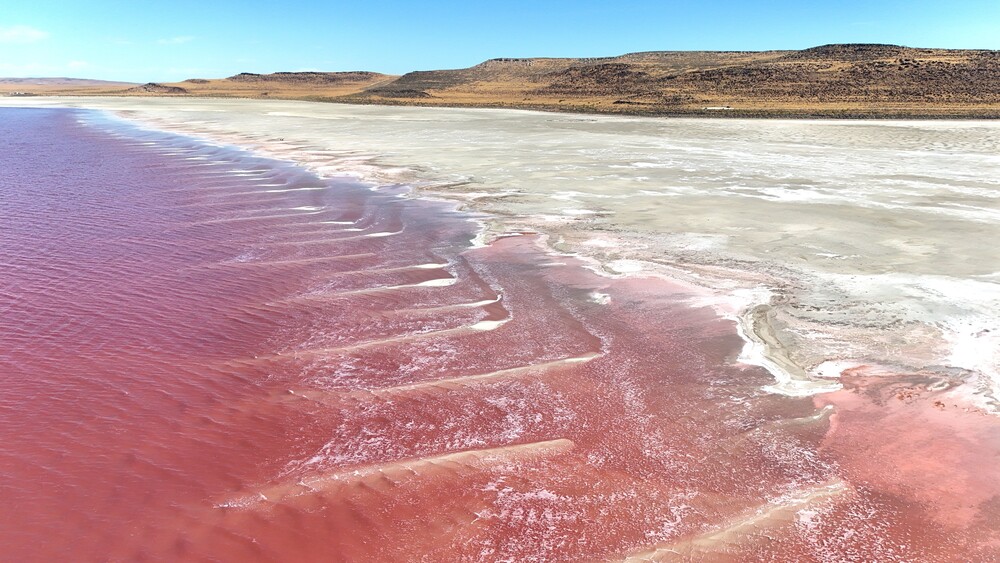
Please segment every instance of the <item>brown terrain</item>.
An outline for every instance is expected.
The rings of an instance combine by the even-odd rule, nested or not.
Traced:
[[[28,84],[7,84],[8,89],[29,93],[67,95],[175,95],[296,99],[351,103],[475,107],[495,107],[650,115],[721,115],[750,117],[1000,117],[1000,51],[928,49],[872,44],[826,45],[799,51],[731,52],[651,52],[592,59],[547,58],[493,59],[465,69],[411,72],[399,77],[368,72],[287,72],[262,75],[244,73],[223,79],[192,79],[176,84],[149,84],[115,89],[107,83],[95,85],[73,84],[39,87]]]

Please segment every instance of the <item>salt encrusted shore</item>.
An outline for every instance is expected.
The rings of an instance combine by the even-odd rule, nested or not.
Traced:
[[[598,316],[616,324],[623,350],[607,368],[638,361],[649,367],[640,371],[606,372],[603,369],[590,373],[596,389],[613,381],[636,383],[650,415],[664,420],[654,434],[665,438],[658,454],[689,455],[703,445],[682,440],[692,420],[702,420],[686,408],[731,409],[743,405],[736,416],[719,414],[694,426],[724,443],[743,444],[719,463],[744,463],[754,474],[775,476],[766,503],[754,505],[745,491],[725,495],[724,508],[711,511],[702,485],[693,492],[669,489],[671,513],[678,527],[664,527],[656,542],[638,543],[618,555],[650,560],[669,560],[676,552],[697,555],[720,552],[759,559],[768,553],[800,554],[805,559],[864,552],[873,559],[902,560],[930,557],[953,559],[956,553],[994,556],[998,527],[992,507],[999,494],[989,462],[1000,450],[996,418],[971,405],[956,393],[972,389],[977,402],[989,407],[989,383],[976,390],[973,369],[934,362],[963,355],[947,349],[939,334],[922,328],[941,321],[940,310],[923,319],[911,303],[862,301],[861,292],[848,292],[854,283],[889,300],[893,286],[906,293],[924,291],[932,303],[951,304],[943,318],[967,323],[968,338],[987,351],[994,336],[980,329],[990,317],[969,317],[966,312],[985,302],[990,313],[990,273],[974,273],[987,264],[960,264],[964,277],[954,281],[917,269],[909,277],[878,270],[848,274],[803,265],[828,265],[851,260],[847,251],[861,249],[872,240],[855,237],[840,241],[848,249],[817,246],[838,244],[835,236],[808,238],[815,225],[788,220],[774,226],[770,234],[754,230],[755,222],[731,225],[752,240],[765,243],[774,257],[734,254],[735,235],[690,231],[691,212],[700,220],[735,221],[727,214],[697,215],[702,205],[716,198],[685,201],[685,185],[613,205],[617,194],[610,188],[595,192],[555,189],[544,185],[550,179],[564,187],[561,168],[550,177],[530,177],[540,162],[520,162],[531,150],[523,148],[503,156],[501,142],[488,147],[501,179],[452,176],[439,162],[414,160],[414,153],[378,155],[316,144],[320,141],[293,137],[293,129],[273,129],[260,136],[246,122],[177,120],[184,107],[166,111],[128,109],[128,118],[297,161],[325,174],[353,173],[384,184],[418,180],[418,193],[460,201],[493,214],[469,216],[490,228],[481,236],[483,260],[510,268],[516,263],[552,283],[576,288],[593,307],[606,307]],[[914,221],[898,203],[876,198],[853,205],[859,193],[830,194],[802,178],[784,177],[784,184],[775,188],[773,177],[759,178],[758,195],[733,194],[718,204],[740,202],[739,214],[761,213],[760,222],[779,217],[766,202],[808,202],[810,207],[838,213],[838,221],[862,214],[869,221],[879,209],[893,211],[891,226],[916,234]],[[931,200],[932,215],[951,216],[942,225],[960,225],[965,220],[980,230],[990,228],[991,179],[954,178],[971,203],[950,212],[946,201]],[[875,338],[877,344],[898,343],[897,356],[868,360],[841,354],[811,364],[806,360],[825,339]],[[786,382],[769,383],[763,372],[751,369],[741,375],[731,323],[718,320],[719,313],[742,320],[745,340],[742,361],[767,366],[773,375],[791,374]],[[693,356],[670,337],[670,327],[680,318],[703,330],[694,347],[716,341]],[[682,165],[631,158],[624,179],[584,176],[588,180],[620,187],[622,181],[652,182],[634,172]],[[560,490],[521,491],[510,500],[520,503],[557,500],[565,496],[579,499],[570,480]],[[907,268],[934,241],[890,239]],[[692,357],[712,358],[692,370],[659,374],[656,369]],[[567,443],[540,441],[556,458],[586,442],[582,438]],[[939,291],[941,299],[933,302],[933,282],[975,290],[960,295]],[[710,478],[685,464],[662,467],[693,479]],[[791,373],[800,366],[816,367],[823,388],[804,375]],[[713,512],[701,529],[690,528],[689,509],[703,515]],[[892,329],[918,327],[920,339],[908,342]],[[646,205],[665,197],[673,205],[653,208],[669,217],[652,215]],[[419,120],[419,113],[380,117],[394,123]],[[487,126],[479,115],[464,115],[473,122],[465,135]],[[573,372],[566,385],[595,367],[591,360]],[[780,348],[800,356],[779,360],[770,348]],[[244,525],[243,516],[224,517],[223,525]],[[587,267],[610,277],[580,277]],[[520,233],[547,232],[547,239],[533,239]],[[843,385],[845,389],[809,398],[806,396]],[[626,402],[635,399],[627,387],[618,389]],[[975,157],[989,167],[997,159],[988,155]],[[989,377],[988,356],[977,377]],[[659,268],[662,279],[639,277]],[[870,236],[863,221],[849,225]],[[802,258],[803,247],[823,260]],[[483,157],[474,151],[460,155],[474,161]],[[938,478],[958,475],[946,488]],[[813,313],[835,313],[835,323]],[[838,322],[856,332],[838,334]],[[589,257],[565,256],[587,248]],[[823,220],[801,209],[802,219]],[[638,206],[641,212],[628,217],[627,208]],[[804,398],[770,396],[765,390]],[[654,342],[658,330],[670,342]],[[795,153],[799,145],[777,145]],[[606,159],[606,148],[590,146]],[[592,172],[591,162],[574,164]],[[797,166],[813,161],[800,155]],[[874,261],[860,261],[861,266],[878,266]],[[501,333],[509,326],[489,325]],[[493,460],[492,449],[479,454]],[[818,300],[834,310],[818,309]],[[650,452],[633,452],[640,460]],[[883,341],[877,331],[890,331]]]

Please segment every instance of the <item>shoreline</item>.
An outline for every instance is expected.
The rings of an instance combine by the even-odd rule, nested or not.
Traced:
[[[125,542],[130,549],[168,552],[190,529],[192,538],[253,537],[253,545],[189,542],[188,553],[266,549],[318,560],[333,550],[361,559],[484,553],[521,559],[637,557],[661,561],[681,553],[758,560],[776,552],[804,561],[849,554],[875,560],[951,559],[957,553],[995,554],[994,501],[1000,494],[990,463],[1000,450],[999,419],[942,403],[932,376],[867,377],[860,369],[848,374],[845,390],[805,398],[767,393],[768,372],[733,362],[741,342],[720,310],[756,295],[731,292],[728,299],[643,269],[638,260],[608,262],[560,252],[539,232],[512,232],[476,249],[468,244],[477,237],[470,213],[453,214],[456,204],[430,201],[400,184],[377,186],[353,181],[326,191],[305,191],[319,178],[306,163],[275,155],[270,169],[289,167],[308,177],[287,179],[279,196],[267,172],[243,185],[215,174],[248,174],[242,153],[258,159],[255,148],[181,133],[201,154],[186,158],[169,148],[157,148],[185,174],[204,177],[216,192],[168,182],[166,193],[186,192],[178,201],[195,230],[206,224],[265,251],[243,264],[223,256],[224,267],[256,268],[258,279],[285,278],[250,318],[290,305],[298,335],[250,356],[242,349],[225,366],[266,377],[260,392],[235,405],[243,423],[297,420],[286,439],[306,440],[289,459],[269,456],[263,476],[225,485],[172,514],[152,514],[159,524]],[[176,132],[96,113],[154,138]],[[234,412],[232,403],[220,400],[206,414]],[[318,264],[336,255],[362,262]],[[298,212],[275,215],[275,205]]]
[[[773,376],[775,381],[763,390],[788,397],[807,397],[835,392],[844,388],[839,381],[841,371],[866,367],[874,373],[881,371],[890,372],[897,368],[854,358],[832,358],[814,366],[801,365],[792,358],[790,350],[783,346],[768,316],[779,288],[759,285],[742,291],[742,297],[734,303],[733,298],[681,268],[638,259],[626,260],[635,263],[635,271],[616,271],[611,261],[584,252],[580,246],[573,246],[562,252],[553,241],[557,234],[539,229],[540,241],[545,252],[551,255],[579,258],[592,264],[591,271],[610,278],[633,277],[662,279],[670,284],[681,284],[707,293],[696,302],[710,305],[719,316],[733,323],[735,332],[745,343],[737,361],[744,364],[763,368]],[[444,182],[403,176],[399,181],[409,186],[411,196],[431,201],[444,201],[464,212],[475,214],[484,213],[475,206],[475,199],[450,197],[438,189]],[[524,233],[510,219],[486,212],[483,217],[477,220],[481,231],[471,243],[486,246],[501,238]],[[331,177],[309,162],[263,148],[251,139],[235,133],[231,136],[210,137],[209,140],[247,148],[268,158],[287,159],[322,176]],[[348,171],[348,175],[375,186],[386,179],[377,172],[397,168],[390,164],[375,165],[375,173],[367,175],[362,170]],[[143,120],[116,111],[119,118],[149,124],[154,128],[167,126],[165,130],[190,135],[192,131],[181,125]],[[995,415],[999,414],[995,397],[986,404],[970,393],[961,395],[961,400],[978,409],[986,408]],[[955,385],[945,384],[945,388],[951,390]],[[728,275],[740,275],[734,269]]]
[[[41,94],[25,96],[0,96],[0,99],[67,98],[87,97],[101,99],[147,99],[192,100],[283,101],[355,106],[501,110],[523,111],[571,115],[679,119],[712,119],[865,121],[869,122],[892,121],[1000,121],[1000,108],[964,111],[955,109],[933,110],[883,109],[837,109],[833,108],[795,109],[731,108],[724,110],[697,109],[669,110],[608,110],[583,106],[561,107],[543,104],[519,104],[503,102],[462,103],[458,102],[432,103],[415,101],[411,102],[388,99],[374,100],[362,99],[356,100],[318,96],[290,97],[275,96],[203,95],[141,95],[123,96],[119,94]]]
[[[428,188],[422,188],[415,178],[408,181],[403,179],[409,197],[454,205],[456,210],[471,215],[480,228],[476,237],[470,241],[470,249],[485,248],[499,240],[513,236],[538,234],[538,246],[546,254],[553,257],[568,257],[581,260],[588,265],[587,269],[600,276],[610,279],[630,278],[660,280],[668,284],[681,286],[704,293],[692,303],[692,307],[710,306],[720,318],[733,323],[734,334],[745,342],[737,361],[742,364],[763,368],[774,377],[775,382],[762,388],[774,394],[797,398],[829,393],[843,388],[839,383],[827,383],[809,378],[808,371],[780,351],[780,346],[776,339],[760,335],[757,331],[771,332],[771,328],[754,312],[768,307],[773,293],[771,288],[760,287],[746,295],[753,295],[736,304],[708,286],[695,283],[689,274],[681,276],[681,272],[665,272],[662,264],[634,259],[637,270],[617,272],[610,263],[602,261],[595,256],[582,253],[579,248],[566,252],[558,250],[551,242],[552,234],[544,232],[523,232],[503,225],[503,218],[478,211],[469,200],[449,198],[433,191],[436,184],[431,180]],[[109,112],[117,118],[156,130],[190,136],[202,142],[216,142],[250,151],[258,156],[291,162],[327,179],[337,179],[338,175],[325,175],[305,161],[292,159],[283,154],[270,152],[252,144],[248,138],[201,137],[180,125],[145,120],[119,112]],[[366,176],[360,172],[347,176],[369,185],[374,190],[381,188],[379,175]]]
[[[330,99],[275,98],[290,101],[306,101],[318,103],[332,103],[349,105],[465,109],[490,109],[519,110],[548,113],[660,118],[673,119],[698,118],[779,120],[788,119],[792,120],[883,121],[919,121],[930,120],[955,121],[1000,120],[1000,109],[987,110],[980,113],[967,113],[950,110],[946,112],[926,112],[898,110],[892,111],[839,110],[835,109],[797,110],[739,109],[719,110],[627,111],[605,111],[580,107],[564,108],[530,104],[484,103],[480,104],[396,103],[389,101],[353,101]],[[241,99],[252,100],[261,98],[233,98],[204,96],[203,99]]]
[[[344,174],[367,181],[387,184],[408,183],[419,197],[447,201],[466,209],[485,212],[480,243],[507,232],[537,231],[547,233],[547,243],[551,251],[579,253],[595,261],[597,270],[605,274],[619,273],[607,265],[615,262],[630,261],[637,264],[643,275],[654,275],[696,286],[713,293],[716,302],[731,300],[739,293],[737,310],[722,310],[737,325],[734,331],[746,341],[744,357],[749,363],[767,368],[776,378],[772,391],[803,395],[802,381],[815,393],[832,390],[837,385],[830,378],[842,370],[829,371],[834,365],[845,369],[868,365],[873,372],[906,370],[923,371],[919,363],[911,367],[854,355],[821,357],[803,362],[787,355],[803,352],[802,342],[794,349],[765,335],[772,333],[773,322],[760,323],[770,317],[765,313],[777,304],[787,312],[789,300],[789,280],[795,282],[795,272],[752,272],[756,267],[703,264],[680,256],[654,261],[647,260],[643,237],[626,244],[625,232],[614,232],[604,241],[602,232],[585,229],[576,234],[573,224],[589,220],[590,215],[564,216],[541,222],[526,222],[515,213],[496,213],[494,208],[506,198],[506,192],[489,191],[489,184],[478,177],[449,177],[448,171],[413,166],[413,160],[398,154],[382,154],[350,148],[331,152],[299,135],[298,139],[271,138],[232,128],[213,131],[199,122],[178,123],[176,111],[173,121],[147,112],[142,119],[151,120],[154,126],[202,137],[206,135],[218,141],[248,147],[270,157],[298,162],[318,174],[329,177]],[[616,116],[595,116],[600,126],[645,124],[644,119]],[[827,127],[864,127],[867,122],[841,122],[829,120],[812,122]],[[968,393],[968,399],[981,408],[988,405],[971,385],[961,385]],[[299,116],[299,111],[267,113],[276,117]],[[131,120],[137,118],[127,109],[105,110],[123,112],[122,117]],[[602,244],[624,245],[609,255]],[[530,122],[538,121],[536,112],[525,112],[524,118]],[[796,127],[798,122],[775,120],[782,127]],[[474,110],[456,110],[466,112],[474,120],[483,117]],[[294,102],[296,108],[317,108],[306,102]],[[588,233],[598,238],[589,240],[577,235]],[[509,193],[516,198],[523,197],[515,188]],[[562,237],[575,233],[576,239],[567,241]],[[436,108],[446,117],[451,109]],[[758,294],[748,301],[747,291]],[[467,191],[466,186],[487,191]],[[768,288],[763,295],[758,291],[761,286]],[[513,115],[526,110],[507,110]],[[692,118],[692,126],[703,121]],[[579,213],[592,213],[585,208]],[[790,273],[794,277],[781,280]],[[978,345],[973,336],[971,345]],[[905,127],[909,122],[897,122]]]

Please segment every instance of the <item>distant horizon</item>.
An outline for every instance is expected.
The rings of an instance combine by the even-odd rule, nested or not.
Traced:
[[[800,50],[828,44],[873,43],[937,49],[1000,49],[1000,3],[987,0],[960,0],[946,5],[925,0],[868,2],[848,0],[835,6],[805,6],[789,0],[751,3],[716,0],[694,6],[684,2],[627,0],[611,6],[591,1],[553,0],[542,5],[515,0],[498,7],[450,1],[429,2],[418,6],[403,2],[388,2],[374,6],[341,5],[309,0],[278,6],[256,0],[247,2],[179,0],[168,5],[130,5],[108,0],[57,2],[43,0],[6,7],[0,18],[0,77],[75,77],[124,82],[176,82],[191,78],[217,78],[245,72],[259,73],[309,71],[337,72],[359,70],[397,75],[418,70],[465,68],[493,58],[591,58],[652,51],[767,51]]]

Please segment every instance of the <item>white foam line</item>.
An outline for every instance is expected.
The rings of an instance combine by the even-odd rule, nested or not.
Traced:
[[[748,513],[703,534],[670,543],[662,543],[644,548],[627,556],[619,561],[623,563],[650,563],[660,561],[695,560],[716,559],[710,556],[717,553],[720,546],[738,544],[740,538],[752,537],[754,532],[774,523],[778,519],[791,520],[809,505],[845,494],[850,491],[850,486],[841,480],[835,478],[826,482],[788,493],[768,502]]]
[[[390,286],[380,286],[339,292],[326,294],[306,294],[288,298],[279,301],[325,300],[345,296],[396,290],[403,289],[431,287],[448,287],[458,282],[457,278],[439,278],[413,284],[405,284]]]
[[[470,329],[478,331],[489,331],[494,330],[507,323],[511,320],[509,317],[501,320],[491,321],[481,321],[474,324],[469,327]]]
[[[299,247],[315,245],[321,245],[351,241],[356,241],[366,239],[369,235],[354,235],[352,236],[345,236],[334,238],[329,238],[299,241],[281,241],[277,242],[263,243],[262,246],[273,247],[283,247],[290,246]],[[325,234],[332,234],[348,232],[357,232],[366,230],[362,228],[350,228],[348,229],[337,229],[322,233]]]
[[[362,254],[339,255],[287,260],[269,261],[227,262],[192,267],[191,269],[209,269],[235,267],[258,267],[262,266],[269,267],[274,266],[297,265],[335,261],[375,257],[376,253],[360,253]]]
[[[346,353],[389,344],[402,344],[429,338],[438,338],[451,335],[457,335],[471,331],[477,332],[495,329],[510,320],[509,318],[501,321],[483,321],[477,324],[414,333],[410,333],[340,346],[297,350],[261,357],[256,357],[249,361],[254,362],[261,361],[292,360],[325,355]],[[483,328],[478,325],[485,325]]]
[[[367,392],[375,395],[403,393],[437,387],[443,387],[468,384],[514,376],[542,372],[568,364],[579,364],[586,363],[601,356],[597,353],[594,353],[536,364],[509,368],[481,374],[467,375],[390,387],[368,389]]]
[[[191,225],[200,225],[247,221],[256,220],[265,220],[300,217],[304,215],[320,214],[323,211],[312,211],[314,212],[287,214],[267,215],[230,218],[213,220],[191,223]],[[306,225],[310,223],[302,223]]]
[[[466,303],[455,305],[453,307],[462,307],[471,308],[480,307],[500,302],[503,296],[499,295],[495,299],[489,300],[484,300],[470,303]]]
[[[589,293],[588,298],[590,301],[601,305],[608,305],[611,301],[611,297],[609,294],[603,293],[597,291],[593,291]]]
[[[439,454],[366,465],[330,473],[315,475],[273,486],[253,494],[245,494],[212,504],[216,509],[250,509],[265,503],[282,504],[295,502],[295,498],[321,496],[339,488],[373,479],[394,481],[398,480],[421,479],[429,473],[426,469],[438,467],[463,468],[467,471],[503,464],[515,463],[521,460],[542,459],[560,455],[575,448],[575,443],[568,439],[560,438],[552,440],[499,446],[492,448],[445,452]]]
[[[309,191],[323,190],[325,188],[319,187],[304,187],[302,188],[291,188],[279,189],[263,190],[262,193],[284,193],[288,192]]]
[[[396,286],[389,286],[394,288],[399,287],[445,287],[453,285],[458,281],[457,278],[442,278],[425,281],[415,284]]]
[[[435,269],[442,269],[448,266],[447,264],[428,263],[430,264],[423,264],[402,266],[383,268],[372,268],[357,270],[333,272],[329,275],[335,276],[339,276],[357,274],[366,274],[385,273],[403,271],[418,269],[422,270]]]
[[[766,353],[766,345],[750,336],[744,322],[737,322],[737,331],[745,343],[738,359],[740,363],[765,368],[775,379],[777,383],[763,387],[764,391],[792,397],[802,397],[841,390],[842,386],[839,382],[826,384],[811,380],[797,378],[768,357]]]
[[[336,243],[347,241],[355,241],[367,238],[380,238],[398,234],[403,231],[398,232],[378,233],[364,234],[326,239],[322,239],[299,241],[282,241],[269,243],[265,243],[264,246],[294,246],[317,245]],[[367,230],[366,228],[347,228],[324,231],[321,232],[324,234],[332,234],[348,232],[359,232]],[[321,223],[328,224],[354,224],[343,222],[322,222],[312,223],[317,224]]]
[[[473,302],[422,308],[408,308],[395,310],[394,313],[426,313],[438,311],[443,311],[452,309],[475,308],[482,307],[501,302],[502,296],[498,296],[494,299],[490,299]]]
[[[487,241],[489,230],[485,222],[478,220],[472,220],[479,225],[476,235],[471,239],[470,244],[471,248],[476,249],[488,246]]]

